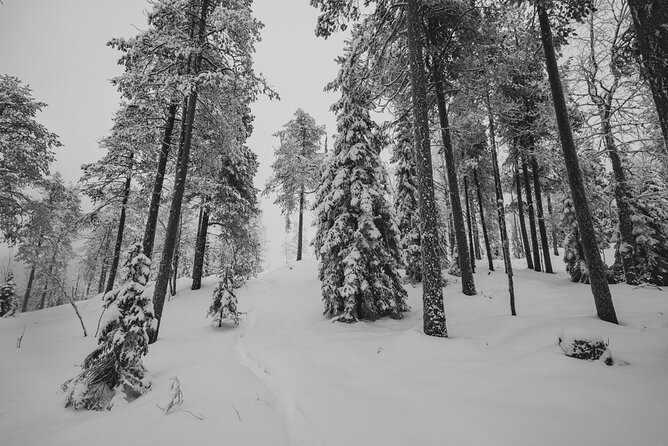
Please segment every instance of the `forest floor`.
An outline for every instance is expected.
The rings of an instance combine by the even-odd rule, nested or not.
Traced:
[[[159,341],[151,347],[144,364],[152,372],[153,390],[131,403],[115,406],[111,412],[78,412],[64,408],[60,384],[77,374],[82,359],[96,345],[92,333],[86,339],[70,305],[24,314],[14,319],[0,319],[0,443],[4,445],[201,445],[205,444],[338,446],[523,445],[665,445],[668,437],[668,291],[619,285],[611,287],[621,325],[617,326],[597,320],[589,286],[570,283],[557,256],[552,261],[561,271],[553,275],[531,272],[516,261],[517,317],[510,317],[505,275],[500,261],[492,274],[479,260],[476,277],[478,296],[463,296],[456,278],[444,289],[450,339],[427,338],[421,332],[421,287],[407,285],[411,310],[404,319],[336,325],[323,316],[316,262],[309,260],[267,271],[238,291],[239,307],[245,314],[240,326],[213,327],[206,315],[216,278],[205,279],[202,291],[189,291],[189,280],[180,281],[178,295],[166,304]],[[565,357],[557,344],[557,332],[564,327],[583,327],[608,340],[615,366]],[[100,297],[77,303],[90,333],[94,332],[101,310]],[[184,405],[166,415],[159,407],[168,404],[170,377],[178,376],[184,396]],[[20,349],[15,342],[25,329]]]

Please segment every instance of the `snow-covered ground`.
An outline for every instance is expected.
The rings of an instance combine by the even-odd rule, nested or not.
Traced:
[[[373,323],[333,324],[323,316],[315,261],[309,260],[268,271],[239,291],[239,308],[247,313],[239,327],[213,328],[206,316],[216,278],[205,279],[202,291],[188,291],[189,281],[181,281],[179,294],[166,304],[160,340],[152,346],[144,362],[153,375],[153,391],[129,404],[115,407],[111,412],[78,412],[64,408],[59,386],[77,373],[79,364],[96,343],[93,337],[84,338],[71,306],[63,306],[0,320],[0,445],[190,445],[213,444],[246,445],[398,445],[665,445],[668,437],[668,292],[617,285],[612,290],[621,326],[615,326],[596,319],[589,286],[570,283],[563,272],[552,276],[519,268],[516,272],[517,317],[510,317],[503,270],[488,274],[483,262],[478,262],[477,297],[463,296],[456,282],[445,288],[449,339],[429,338],[421,333],[421,288],[408,286],[412,311],[402,320],[381,320]],[[582,327],[608,340],[616,366],[567,358],[557,344],[557,332],[566,327]],[[158,408],[168,403],[170,377],[180,378],[185,404],[168,415]],[[94,332],[101,310],[100,298],[78,303],[89,332]],[[15,344],[25,327],[21,348]]]

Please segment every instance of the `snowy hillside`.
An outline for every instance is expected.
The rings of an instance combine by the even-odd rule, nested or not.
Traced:
[[[153,390],[129,405],[117,406],[110,412],[78,412],[64,408],[59,386],[77,373],[79,364],[96,343],[93,337],[84,338],[71,306],[63,306],[0,320],[0,443],[4,445],[203,445],[446,445],[663,445],[668,437],[665,409],[668,395],[668,292],[617,285],[612,287],[621,327],[596,320],[589,286],[570,283],[563,272],[550,276],[519,268],[516,279],[518,317],[509,317],[503,270],[488,274],[482,266],[476,275],[479,295],[470,298],[460,294],[458,284],[445,288],[449,339],[430,338],[421,334],[421,288],[408,286],[411,311],[404,320],[383,319],[374,323],[333,324],[323,316],[315,262],[310,260],[268,271],[239,291],[239,307],[246,313],[239,327],[215,328],[206,316],[216,278],[205,279],[202,291],[188,291],[188,281],[181,281],[179,294],[166,304],[159,341],[151,347],[144,363],[152,373]],[[609,340],[615,366],[565,357],[557,345],[557,331],[569,326],[586,328]],[[179,377],[185,399],[183,407],[167,415],[157,407],[168,403],[170,377]],[[100,298],[78,303],[89,332],[94,332],[102,308]],[[15,342],[26,327],[20,349]]]

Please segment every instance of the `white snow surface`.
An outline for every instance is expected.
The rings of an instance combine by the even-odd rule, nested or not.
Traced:
[[[621,326],[598,321],[588,285],[570,283],[563,272],[553,275],[531,272],[516,264],[517,317],[510,317],[502,263],[494,262],[498,271],[488,274],[482,260],[475,276],[479,296],[463,296],[457,280],[444,289],[450,339],[425,337],[421,330],[421,288],[408,286],[410,311],[403,320],[386,319],[349,325],[332,322],[323,315],[315,261],[304,261],[264,273],[238,291],[239,310],[247,313],[239,326],[213,327],[206,315],[217,278],[206,278],[200,291],[189,291],[190,280],[180,280],[178,295],[166,303],[159,341],[151,346],[145,361],[153,382],[152,391],[130,403],[118,404],[109,413],[66,410],[59,385],[79,372],[78,365],[95,345],[94,333],[103,303],[100,297],[78,303],[90,335],[85,339],[71,306],[67,305],[0,320],[0,445],[200,445],[204,444],[342,446],[517,445],[665,445],[668,432],[666,417],[668,390],[668,292],[650,288],[635,289],[626,285],[611,286]],[[557,344],[557,332],[567,326],[595,332],[610,342],[613,358],[625,366],[611,366],[566,357]],[[172,376],[179,377],[185,403],[166,414],[157,407],[168,405]],[[20,350],[15,341],[26,327]],[[563,265],[555,256],[554,265]]]

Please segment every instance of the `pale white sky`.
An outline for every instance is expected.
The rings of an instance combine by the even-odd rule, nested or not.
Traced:
[[[40,121],[59,136],[64,147],[59,150],[52,170],[61,172],[67,181],[75,182],[80,176],[80,164],[98,160],[103,155],[97,143],[109,130],[112,117],[120,98],[107,79],[120,73],[121,68],[116,63],[119,53],[105,45],[109,39],[118,36],[130,36],[146,26],[144,11],[148,6],[145,0],[2,0],[0,7],[0,73],[14,75],[31,86],[35,97],[49,105],[39,117]],[[300,107],[313,116],[319,124],[325,124],[330,137],[335,130],[335,117],[329,110],[337,95],[322,92],[324,85],[333,79],[338,69],[333,59],[342,51],[343,36],[336,35],[327,40],[314,37],[314,28],[318,11],[309,5],[309,0],[254,0],[255,16],[265,24],[255,58],[256,71],[262,73],[281,96],[281,101],[269,101],[263,98],[254,105],[255,129],[248,145],[259,155],[260,167],[255,184],[261,189],[269,175],[276,141],[271,135],[290,119],[295,110]],[[283,221],[279,211],[272,203],[274,198],[263,198],[262,206],[268,239],[267,259],[272,267],[285,262],[281,246],[283,242]]]

